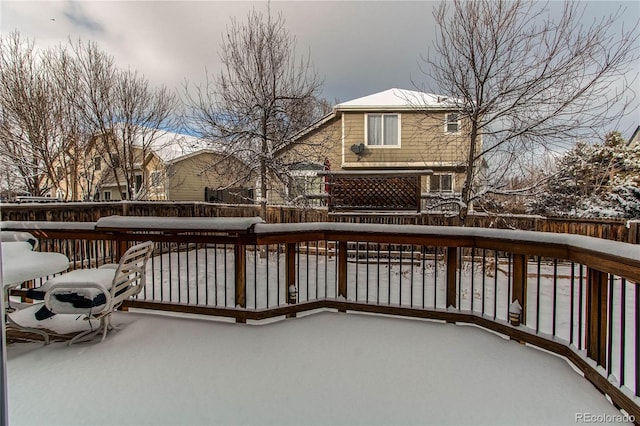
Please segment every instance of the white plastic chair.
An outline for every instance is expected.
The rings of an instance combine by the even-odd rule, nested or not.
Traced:
[[[69,345],[79,341],[86,341],[101,333],[103,342],[109,330],[113,328],[111,324],[111,314],[120,307],[125,300],[139,293],[146,284],[146,265],[154,249],[154,242],[148,241],[133,246],[126,251],[117,265],[104,265],[99,268],[75,270],[58,276],[46,282],[41,288],[44,292],[44,303],[39,303],[30,308],[32,315],[42,310],[42,305],[55,315],[84,315],[83,320],[88,321],[89,329],[76,334],[70,341]],[[94,328],[93,322],[99,321],[99,326]],[[46,322],[42,320],[42,325],[46,327]],[[26,315],[21,313],[22,318]]]

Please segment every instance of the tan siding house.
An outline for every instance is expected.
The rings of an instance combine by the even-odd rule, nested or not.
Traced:
[[[329,159],[331,170],[377,171],[388,170],[432,170],[434,175],[423,177],[423,189],[428,193],[457,192],[461,190],[466,153],[463,132],[466,123],[462,122],[456,108],[445,98],[430,94],[399,89],[391,89],[382,92],[336,105],[331,113],[296,137],[297,144],[291,151],[304,152],[305,144],[320,140],[324,143],[325,151],[320,155],[307,155],[309,162],[322,164],[325,159]],[[282,155],[294,155],[288,151]]]
[[[342,153],[341,142],[342,126],[341,121],[331,114],[330,114],[300,133],[305,137],[295,137],[294,143],[276,155],[284,164],[288,165],[290,179],[287,183],[275,177],[269,180],[268,199],[269,204],[287,204],[291,203],[312,205],[316,206],[322,204],[319,200],[311,201],[305,196],[309,194],[318,194],[324,192],[324,178],[317,176],[318,171],[331,168],[333,164],[342,164]]]
[[[149,144],[145,144],[145,149],[134,147],[134,180],[136,199],[147,200],[230,202],[253,202],[253,194],[255,182],[244,163],[235,157],[222,154],[221,149],[195,137],[167,132]],[[95,200],[119,200],[126,199],[127,191],[126,180],[120,172],[117,179],[111,166],[112,162],[98,156],[90,165],[96,176]]]
[[[169,163],[167,167],[167,177],[165,181],[167,199],[175,201],[199,201],[222,202],[252,203],[254,182],[247,166],[236,158],[230,158],[218,152],[206,149],[177,158]]]

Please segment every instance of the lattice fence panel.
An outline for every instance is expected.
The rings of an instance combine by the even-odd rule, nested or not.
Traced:
[[[345,176],[335,175],[329,177],[329,210],[405,210],[420,211],[420,176]]]

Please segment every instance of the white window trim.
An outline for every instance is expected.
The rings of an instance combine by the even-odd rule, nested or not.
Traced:
[[[444,127],[444,131],[446,134],[455,135],[460,134],[461,125],[460,114],[456,112],[447,112],[446,114],[445,112]],[[452,132],[448,131],[448,126],[449,122],[448,118],[449,114],[457,114],[458,118],[457,122],[458,130],[454,132]]]
[[[364,134],[365,146],[372,149],[396,149],[401,148],[401,128],[402,130],[401,121],[401,113],[367,113],[364,117]],[[398,129],[398,133],[397,137],[398,145],[369,145],[368,140],[368,115],[381,115],[379,116],[392,115],[397,116]],[[384,118],[382,121],[384,127]],[[383,132],[384,135],[384,129]]]

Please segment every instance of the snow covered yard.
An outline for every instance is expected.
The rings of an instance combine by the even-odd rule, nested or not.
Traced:
[[[606,398],[559,357],[507,340],[476,327],[369,315],[324,313],[259,325],[247,325],[155,315],[147,313],[117,313],[113,321],[123,329],[110,335],[105,342],[67,346],[61,342],[48,345],[25,343],[8,345],[9,422],[15,424],[350,424],[576,424],[576,416],[584,413],[614,420],[621,416]]]

